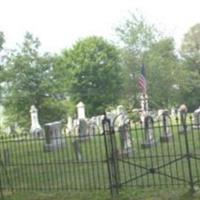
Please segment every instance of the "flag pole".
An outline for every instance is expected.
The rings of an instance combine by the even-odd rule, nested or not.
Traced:
[[[144,63],[142,63],[141,70],[141,72],[138,82],[141,93],[140,98],[141,111],[145,113],[148,113],[148,102],[147,87],[147,83],[145,71],[145,67]]]

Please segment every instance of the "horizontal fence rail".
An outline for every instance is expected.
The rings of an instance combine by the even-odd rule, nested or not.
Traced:
[[[77,132],[72,132],[68,134],[63,133],[59,135],[47,135],[33,137],[29,134],[0,135],[0,186],[2,190],[18,190],[22,191],[33,190],[105,190],[118,190],[123,187],[134,187],[165,186],[163,187],[185,186],[189,185],[192,189],[196,185],[200,186],[200,125],[192,123],[190,119],[184,124],[179,120],[166,117],[154,122],[149,118],[143,123],[127,121],[120,125],[117,118],[112,122],[106,118],[103,121],[103,127],[93,127],[93,130],[84,134],[77,134]]]

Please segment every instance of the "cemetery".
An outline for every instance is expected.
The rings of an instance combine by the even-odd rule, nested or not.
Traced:
[[[112,193],[117,193],[120,189],[125,187],[174,186],[188,186],[193,189],[200,184],[200,172],[199,168],[200,160],[200,146],[199,142],[200,134],[200,130],[198,124],[198,110],[194,112],[193,116],[188,116],[185,104],[180,107],[180,117],[173,118],[166,109],[162,111],[156,120],[144,111],[142,112],[141,121],[131,121],[128,114],[122,105],[117,106],[117,108],[111,112],[106,112],[102,115],[87,119],[85,112],[85,106],[81,101],[77,106],[77,119],[69,119],[67,126],[63,126],[62,121],[57,121],[44,124],[44,129],[39,123],[36,106],[31,106],[30,118],[31,122],[30,133],[23,136],[9,135],[1,136],[0,144],[1,160],[1,169],[3,172],[1,176],[2,192],[8,190],[52,190],[111,190]]]
[[[16,8],[8,3],[9,11],[3,12],[3,22],[17,10],[16,17],[12,18],[8,23],[17,20],[13,27],[17,27],[17,32],[12,32],[18,35],[18,29],[26,26],[22,20],[27,19],[28,26],[39,33],[43,27],[48,34],[43,34],[42,38],[48,41],[49,49],[45,50],[41,45],[40,39],[29,32],[25,32],[23,39],[16,40],[16,47],[10,48],[7,42],[9,27],[5,31],[6,35],[0,29],[0,200],[58,200],[62,199],[79,200],[134,200],[149,199],[156,200],[168,200],[173,199],[190,200],[196,195],[200,197],[200,47],[200,23],[195,24],[179,39],[178,46],[170,31],[159,30],[156,24],[151,24],[149,16],[147,19],[135,11],[115,27],[115,34],[110,38],[105,38],[99,34],[80,38],[73,44],[67,44],[66,40],[70,35],[76,37],[76,29],[81,28],[82,33],[89,33],[85,26],[85,22],[89,22],[91,32],[94,28],[103,31],[98,23],[102,21],[102,27],[112,21],[106,10],[110,6],[108,13],[112,14],[119,2],[107,3],[99,2],[82,2],[77,2],[72,10],[68,5],[63,6],[62,11],[56,14],[56,5],[62,6],[62,2],[46,3],[33,2],[26,4],[26,13],[18,19],[22,5],[17,1]],[[175,5],[171,5],[167,11],[166,20],[174,9],[176,13],[174,21],[180,18],[183,24],[190,21],[179,17]],[[60,38],[65,38],[63,49],[58,52],[51,52],[51,48],[56,47]],[[95,14],[100,14],[97,21],[91,24]],[[35,21],[31,21],[29,14],[32,9]],[[68,196],[61,199],[60,192],[66,192]],[[187,191],[189,195],[182,198],[183,191]],[[42,17],[39,17],[38,9],[41,9]],[[129,4],[125,1],[121,1],[121,5]],[[101,198],[101,194],[108,194],[105,198]],[[90,14],[89,19],[84,18],[86,14]],[[99,193],[94,199],[92,193]],[[158,5],[150,2],[155,9]],[[47,40],[52,35],[57,38]],[[187,9],[193,4],[189,1]],[[52,5],[52,11],[46,8]],[[65,14],[74,14],[66,18]],[[174,32],[180,28],[174,26]],[[92,6],[96,8],[87,12]],[[124,9],[122,5],[118,14]],[[49,16],[44,13],[49,10]],[[67,27],[67,33],[62,30]],[[179,189],[181,195],[176,195]],[[18,197],[20,193],[26,196]],[[74,24],[71,29],[69,23]],[[84,197],[83,192],[89,196]],[[179,5],[182,9],[183,2]],[[108,17],[104,22],[103,17]],[[41,27],[37,26],[42,21]],[[10,13],[10,5],[13,8]],[[52,193],[56,194],[54,199]],[[40,8],[45,5],[45,9]]]

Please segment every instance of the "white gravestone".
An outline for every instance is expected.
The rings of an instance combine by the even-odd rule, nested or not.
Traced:
[[[73,128],[73,120],[70,115],[69,117],[68,115],[67,124],[67,133],[71,133]]]
[[[32,105],[30,110],[31,118],[31,125],[30,132],[32,136],[37,137],[43,136],[44,132],[39,123],[38,117],[38,113],[37,108],[33,105]]]
[[[194,116],[194,121],[193,128],[200,128],[200,106],[199,108],[195,110],[193,114]]]
[[[85,105],[81,102],[79,102],[76,107],[77,107],[77,115],[78,119],[85,119]]]
[[[179,133],[181,134],[186,132],[187,131],[188,131],[186,119],[187,119],[187,112],[188,110],[186,105],[184,104],[182,104],[179,109],[180,121],[180,126]]]

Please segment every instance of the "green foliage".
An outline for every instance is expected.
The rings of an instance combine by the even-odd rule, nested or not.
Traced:
[[[0,50],[4,49],[3,48],[3,44],[5,43],[5,40],[3,32],[0,31]]]
[[[123,44],[123,47],[121,53],[122,61],[123,81],[123,97],[129,102],[125,104],[130,105],[130,101],[134,107],[138,107],[138,93],[140,92],[138,88],[138,78],[140,74],[141,65],[144,63],[146,70],[146,77],[148,84],[148,93],[150,101],[150,107],[152,108],[166,106],[173,104],[176,100],[176,91],[173,86],[177,84],[176,78],[176,74],[178,70],[179,63],[177,58],[175,52],[174,42],[172,38],[162,38],[156,29],[151,25],[147,24],[143,17],[135,15],[132,15],[130,19],[126,20],[126,22],[118,28],[117,27],[117,32]]]
[[[200,76],[200,24],[195,24],[197,25],[192,26],[188,32],[185,35],[181,45],[181,50],[180,52],[183,57],[186,61],[188,66],[197,71],[199,74]]]
[[[84,102],[87,108],[87,116],[89,116],[102,113],[107,106],[117,103],[119,96],[121,87],[120,66],[118,51],[115,46],[109,43],[101,37],[89,37],[79,41],[69,50],[63,54],[63,63],[66,67],[68,75],[70,82],[70,98],[73,102],[77,103],[80,101]]]
[[[151,45],[155,40],[156,38],[157,32],[153,26],[148,24],[147,23],[143,17],[143,16],[136,14],[131,14],[130,18],[125,21],[126,22],[120,25],[116,28],[116,31],[125,48],[134,55],[139,57],[142,56],[142,53],[148,50]]]
[[[177,100],[177,95],[178,89],[176,88],[178,85],[177,74],[179,73],[180,67],[179,61],[175,53],[175,49],[174,42],[172,38],[164,38],[159,40],[159,41],[154,43],[146,54],[145,60],[146,66],[146,73],[148,85],[148,93],[150,101],[150,107],[157,108],[164,107],[168,107],[174,105]]]
[[[122,43],[121,56],[122,60],[123,82],[123,89],[122,94],[123,98],[127,100],[126,104],[130,106],[128,107],[138,107],[138,93],[139,91],[137,86],[137,82],[140,71],[141,63],[142,65],[144,55],[151,45],[155,40],[155,29],[147,24],[142,16],[139,16],[132,14],[130,18],[126,20],[123,24],[118,27],[117,27],[116,31]]]
[[[38,108],[39,112],[40,120],[42,124],[51,120],[59,120],[65,115],[66,111],[62,109],[63,103],[55,99],[55,94],[57,86],[53,73],[54,65],[54,58],[48,54],[40,55],[39,52],[40,43],[38,39],[33,37],[29,32],[25,36],[24,43],[11,56],[8,61],[7,65],[4,66],[3,73],[4,77],[6,77],[4,86],[5,92],[4,94],[5,96],[3,103],[5,107],[5,113],[7,117],[7,121],[11,123],[16,122],[21,126],[26,127],[30,126],[30,114],[29,112],[30,106],[34,104]]]
[[[181,56],[185,59],[183,60],[182,79],[182,83],[180,84],[181,90],[181,94],[180,92],[181,97],[189,107],[190,110],[194,110],[195,108],[199,107],[200,97],[200,24],[195,24],[197,25],[192,26],[188,32],[186,33],[181,45],[181,52],[180,50]]]

